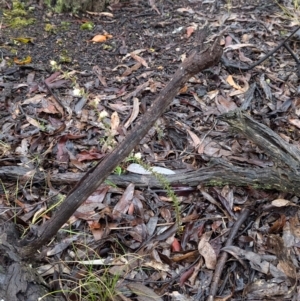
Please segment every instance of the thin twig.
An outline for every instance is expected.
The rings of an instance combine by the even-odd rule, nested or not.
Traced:
[[[255,63],[249,66],[240,66],[236,64],[233,64],[223,56],[222,55],[221,61],[224,66],[228,68],[229,67],[235,68],[238,69],[245,71],[248,71],[259,65],[271,56],[276,52],[278,51],[278,49],[285,45],[285,44],[300,28],[300,26],[298,26],[293,32],[276,47],[263,57]]]
[[[208,301],[213,301],[216,295],[218,287],[222,272],[228,257],[228,253],[223,251],[220,256],[217,264],[215,270],[210,289],[210,294],[207,300]],[[231,246],[235,237],[241,226],[248,217],[251,211],[247,208],[242,211],[242,212],[232,229],[226,242],[225,247]]]

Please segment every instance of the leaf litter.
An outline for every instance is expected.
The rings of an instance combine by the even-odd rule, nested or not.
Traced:
[[[228,9],[229,1],[221,1],[218,8],[213,2],[169,1],[138,2],[111,6],[114,14],[107,12],[97,19],[98,15],[90,12],[85,17],[98,26],[95,32],[80,31],[75,17],[53,14],[51,23],[58,26],[62,20],[71,22],[67,32],[52,32],[40,33],[37,26],[28,28],[26,34],[3,26],[5,44],[11,38],[36,35],[35,44],[30,43],[18,45],[18,57],[30,57],[31,61],[16,61],[7,48],[3,48],[0,79],[1,97],[0,169],[26,167],[26,172],[10,180],[1,172],[0,200],[2,213],[9,218],[15,218],[25,234],[28,228],[45,222],[70,190],[73,182],[71,174],[77,179],[114,149],[136,122],[141,119],[158,91],[167,84],[180,63],[197,43],[196,29],[208,21],[213,34],[217,34],[221,25],[229,28],[224,40],[226,60],[248,66],[279,44],[287,33],[292,31],[293,25],[281,9],[272,2],[233,5]],[[108,180],[79,207],[51,244],[44,247],[44,260],[36,267],[47,283],[51,283],[58,273],[63,286],[69,291],[77,291],[74,281],[79,281],[97,263],[100,273],[118,277],[115,300],[208,300],[213,276],[223,251],[231,256],[224,266],[215,300],[256,300],[299,300],[298,274],[299,222],[298,197],[287,192],[261,191],[252,187],[222,186],[214,183],[209,187],[200,186],[192,188],[180,183],[172,188],[178,200],[178,204],[172,203],[167,187],[141,187],[138,182],[119,186]],[[244,167],[255,166],[262,168],[273,165],[272,159],[267,156],[255,145],[240,135],[230,132],[227,124],[217,119],[221,114],[240,108],[248,110],[252,117],[267,125],[291,144],[299,147],[299,121],[298,76],[294,61],[288,52],[281,50],[266,62],[249,71],[234,71],[221,64],[189,80],[169,108],[142,140],[135,150],[157,174],[196,170],[208,164],[214,158],[223,158]],[[115,172],[119,177],[136,172],[143,178],[149,171],[144,166],[127,160]],[[225,246],[230,231],[238,220],[242,210],[250,207],[251,213],[230,246]],[[41,171],[47,174],[45,182],[35,180],[34,175]],[[63,50],[73,59],[68,63],[61,60]],[[42,23],[43,11],[36,7],[37,20]],[[180,226],[176,218],[176,205],[180,210]],[[56,62],[56,70],[51,70],[50,60]],[[297,51],[297,39],[290,46]]]

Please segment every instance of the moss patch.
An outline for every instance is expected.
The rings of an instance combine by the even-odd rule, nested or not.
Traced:
[[[11,10],[4,10],[4,18],[5,22],[9,24],[10,27],[15,28],[21,28],[35,23],[35,19],[30,17],[29,14],[29,10],[26,10],[24,4],[18,1],[13,1],[13,5]]]

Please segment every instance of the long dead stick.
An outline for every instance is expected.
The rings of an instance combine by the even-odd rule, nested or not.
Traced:
[[[49,241],[72,215],[76,210],[99,186],[116,167],[120,163],[125,159],[151,128],[157,119],[161,116],[173,99],[188,80],[199,72],[217,64],[220,60],[222,53],[222,48],[220,45],[220,37],[218,37],[213,44],[213,45],[199,52],[195,51],[182,63],[172,79],[162,91],[145,114],[141,120],[128,135],[124,141],[118,145],[115,150],[94,168],[86,174],[69,194],[62,204],[54,214],[51,219],[36,229],[32,228],[29,234],[20,243],[20,254],[25,258],[33,257],[37,250]],[[203,28],[199,35],[199,45],[202,46],[208,32],[207,28]]]

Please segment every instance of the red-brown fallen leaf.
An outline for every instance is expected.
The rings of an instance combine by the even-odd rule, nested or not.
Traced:
[[[276,220],[270,228],[268,232],[271,233],[277,233],[281,232],[286,223],[286,216],[282,214],[281,214],[279,219]]]
[[[186,37],[189,38],[195,30],[194,26],[191,26],[187,27],[186,33],[187,33]]]
[[[182,254],[182,253],[179,254],[177,253],[172,256],[172,261],[177,262],[183,261],[184,260],[188,260],[189,262],[193,262],[199,257],[199,253],[198,250],[194,250],[187,253]]]
[[[45,80],[46,85],[50,88],[52,89],[57,88],[61,88],[65,86],[67,82],[69,81],[61,78],[62,73],[58,71],[58,72],[53,73],[51,76],[46,79]]]
[[[57,145],[57,150],[56,159],[59,163],[63,163],[64,165],[68,163],[69,161],[69,154],[67,150],[65,145],[68,139],[66,136],[62,136],[59,141]]]
[[[232,293],[229,294],[223,297],[217,297],[213,299],[216,301],[226,301],[231,299],[232,297]]]
[[[218,109],[222,114],[231,111],[235,110],[237,107],[237,106],[233,100],[229,97],[226,98],[221,95],[218,95],[216,98],[216,104]]]
[[[191,268],[187,271],[182,274],[180,278],[180,283],[179,281],[180,286],[183,286],[185,282],[190,278],[193,273],[194,269],[194,267]]]
[[[239,206],[234,206],[233,209],[234,212],[239,212],[243,209]]]
[[[246,63],[252,64],[253,62],[252,60],[245,56],[243,52],[241,51],[239,51],[239,60]]]
[[[183,94],[187,92],[188,88],[188,86],[187,85],[183,85],[185,86],[181,88],[178,94]]]
[[[225,41],[225,47],[226,47],[232,44],[232,37],[230,36],[226,36]]]
[[[211,226],[211,227],[214,232],[223,224],[223,221],[219,220],[217,220],[213,222]]]
[[[88,224],[95,240],[96,241],[97,241],[104,237],[103,236],[107,229],[109,231],[106,226],[102,225],[97,221],[87,221]]]
[[[88,221],[88,223],[90,230],[99,229],[101,228],[101,226],[99,222],[97,221]]]
[[[94,69],[92,69],[95,74],[98,78],[101,83],[104,87],[107,87],[107,84],[105,78],[102,74],[102,69],[98,66],[97,65],[92,68]]]
[[[78,161],[81,162],[87,160],[97,160],[102,159],[105,155],[105,154],[97,152],[95,149],[91,149],[87,151],[85,150],[80,153],[76,156]]]
[[[158,14],[160,15],[161,14],[155,4],[155,0],[149,0],[149,4],[153,10],[155,10],[157,13]]]
[[[131,203],[128,209],[128,213],[129,215],[133,215],[134,211],[134,205],[135,204]]]
[[[123,74],[122,73],[122,77],[124,77],[128,76],[133,72],[139,69],[142,65],[140,62],[137,62],[136,64],[129,68],[125,70]]]
[[[179,242],[175,237],[171,246],[172,253],[173,252],[177,252],[181,251],[181,247]]]

